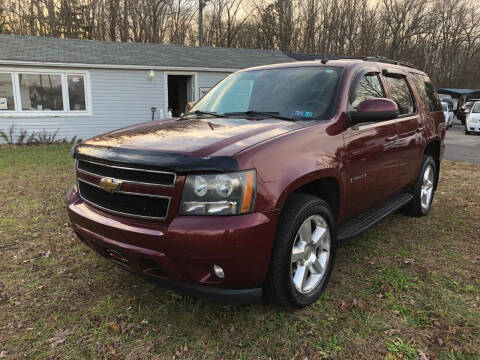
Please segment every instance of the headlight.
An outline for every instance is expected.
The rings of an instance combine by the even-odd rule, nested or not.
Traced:
[[[187,176],[182,195],[180,207],[180,215],[231,215],[251,212],[253,209],[256,191],[256,174],[255,170],[249,170],[234,173],[203,175],[191,175]]]

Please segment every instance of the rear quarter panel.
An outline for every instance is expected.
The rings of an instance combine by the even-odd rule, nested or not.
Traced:
[[[445,149],[444,140],[447,128],[444,115],[442,109],[438,111],[429,111],[426,104],[422,100],[419,92],[414,81],[412,81],[412,77],[415,73],[411,71],[408,75],[410,85],[415,97],[421,122],[419,129],[421,129],[421,147],[420,145],[421,152],[419,155],[419,160],[417,164],[416,174],[417,174],[422,163],[423,155],[428,144],[434,141],[440,141],[440,160],[443,156],[444,150]],[[425,75],[424,73],[420,72],[418,73]]]

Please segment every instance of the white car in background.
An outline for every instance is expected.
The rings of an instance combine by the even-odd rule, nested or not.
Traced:
[[[480,101],[476,101],[473,105],[469,113],[468,114],[467,113],[465,126],[466,126],[465,130],[465,134],[468,135],[472,133],[480,133]]]
[[[441,103],[443,112],[444,114],[447,127],[447,128],[452,127],[453,123],[453,120],[454,116],[453,111],[451,111],[448,103],[442,101]]]

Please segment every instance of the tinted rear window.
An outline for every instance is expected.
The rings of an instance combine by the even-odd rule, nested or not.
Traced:
[[[415,112],[415,108],[413,98],[409,87],[407,83],[405,78],[386,77],[386,80],[391,91],[392,99],[397,103],[399,110],[400,115],[404,115],[411,114]]]
[[[413,81],[421,99],[426,107],[427,111],[442,111],[442,108],[440,100],[433,84],[427,76],[420,74],[414,73],[410,73],[411,77]]]

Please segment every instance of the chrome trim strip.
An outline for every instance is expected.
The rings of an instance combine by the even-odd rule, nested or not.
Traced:
[[[143,196],[157,198],[167,199],[168,201],[166,212],[164,217],[156,217],[139,215],[112,210],[101,206],[90,201],[85,199],[82,195],[80,189],[79,182],[81,181],[94,187],[101,188],[97,185],[89,182],[82,179],[77,179],[77,185],[78,193],[81,199],[85,202],[104,211],[125,216],[145,219],[162,220],[167,218],[169,213],[171,202],[171,197],[155,195],[128,192],[120,191],[115,192],[120,193],[132,195]]]
[[[115,178],[124,182],[134,183],[154,186],[167,187],[174,187],[176,183],[176,179],[177,177],[176,173],[172,172],[159,171],[140,168],[120,167],[121,166],[109,165],[105,164],[86,160],[81,159],[79,160],[100,166],[125,170],[138,171],[161,174],[173,175],[173,182],[171,185],[165,184],[147,183],[121,179],[122,178]],[[77,162],[77,171],[81,171],[90,175],[98,176],[101,177],[105,177],[98,174],[91,173],[87,171],[78,168],[78,159]]]
[[[74,159],[74,177],[76,181],[77,178],[78,164],[78,160],[76,159]]]
[[[125,194],[142,196],[158,198],[169,199],[171,198],[168,196],[159,195],[147,194],[142,193],[130,192],[118,190],[119,191],[115,191],[115,193],[121,193]],[[78,179],[78,181],[81,181],[95,187],[99,188],[103,190],[101,187],[96,184],[90,182],[83,179]]]
[[[123,183],[145,185],[153,187],[171,188],[175,186],[173,185],[167,185],[151,183],[132,181],[119,178],[115,177],[117,178],[114,179],[119,180]],[[77,172],[101,178],[105,177],[109,177],[108,176],[104,176],[86,171],[81,169],[77,167]]]
[[[418,117],[418,114],[409,114],[406,116],[402,117],[398,117],[394,119],[384,121],[369,123],[362,125],[361,123],[356,125],[358,125],[357,131],[358,130],[362,130],[367,129],[384,126],[385,125],[389,125],[409,120],[413,120],[416,117]]]

